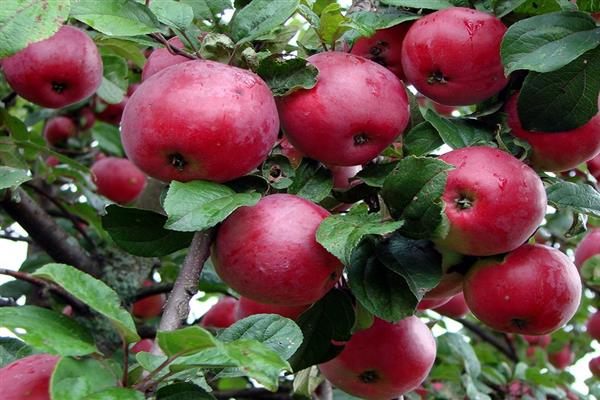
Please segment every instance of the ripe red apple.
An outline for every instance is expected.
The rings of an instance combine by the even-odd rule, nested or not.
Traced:
[[[103,110],[96,114],[97,119],[110,124],[118,126],[120,124],[125,106],[129,98],[128,96],[124,96],[123,100],[119,103],[114,104],[110,104],[100,101],[104,106]]]
[[[450,301],[451,297],[446,297],[444,298],[432,298],[430,299],[424,298],[418,303],[417,307],[417,311],[424,311],[430,309],[434,309],[443,305]]]
[[[528,142],[532,148],[530,158],[532,165],[545,171],[565,171],[576,167],[580,164],[594,158],[600,151],[600,112],[584,125],[578,128],[569,131],[555,132],[534,132],[523,129],[518,115],[517,106],[518,94],[510,98],[506,105],[508,117],[507,121],[513,135]],[[597,102],[600,106],[600,97]]]
[[[575,264],[579,270],[587,260],[592,257],[596,255],[600,254],[600,228],[595,228],[586,233],[585,237],[581,240],[577,247],[575,251]]]
[[[600,181],[600,155],[598,155],[593,158],[589,160],[586,162],[589,173],[597,180],[595,181]]]
[[[243,296],[262,303],[290,306],[298,306],[312,304],[321,298],[333,287],[340,277],[343,267],[339,260],[329,253],[316,241],[315,234],[319,225],[329,214],[325,209],[303,198],[287,194],[275,194],[262,198],[257,205],[250,207],[241,207],[225,220],[221,226],[216,237],[215,266],[217,272],[224,282]]]
[[[240,177],[254,169],[267,157],[277,138],[279,123],[275,102],[270,90],[261,78],[249,71],[210,61],[193,61],[180,64],[168,69],[143,83],[127,102],[121,123],[122,141],[129,159],[150,176],[163,181],[177,180],[182,182],[203,179],[222,182]]]
[[[530,345],[545,348],[550,344],[551,340],[551,336],[549,335],[534,336],[530,335],[523,335],[523,337]]]
[[[54,156],[50,156],[46,158],[45,162],[47,166],[52,168],[58,166],[60,163],[59,159],[56,157]]]
[[[94,125],[95,121],[95,115],[91,108],[89,107],[85,107],[80,110],[79,111],[79,124],[81,128],[81,130],[85,131],[89,129]]]
[[[377,30],[373,36],[358,39],[354,44],[352,48],[351,53],[371,60],[383,66],[395,74],[399,79],[404,80],[405,78],[402,68],[401,57],[402,43],[407,32],[410,27],[410,23],[403,23],[386,29]]]
[[[135,354],[141,352],[150,352],[153,346],[154,342],[152,339],[151,339],[145,338],[147,339],[143,339],[135,344],[135,345],[131,347],[130,352],[130,353]]]
[[[94,163],[91,169],[93,180],[97,187],[98,193],[115,202],[124,204],[134,201],[140,194],[143,190],[146,184],[146,176],[133,163],[126,159],[114,157],[104,157]]]
[[[536,230],[544,218],[546,209],[546,194],[541,179],[532,169],[508,153],[491,147],[468,147],[458,149],[442,155],[440,159],[456,167],[449,171],[443,199],[445,206],[445,212],[450,225],[447,237],[437,242],[441,247],[464,254],[480,256],[499,254],[513,250],[525,242]]]
[[[155,317],[161,314],[164,305],[167,297],[163,294],[156,294],[144,298],[135,302],[132,307],[132,311],[133,315],[137,317],[146,319]],[[151,281],[145,281],[143,286],[152,286],[154,283]]]
[[[589,336],[590,336],[594,339],[600,341],[600,311],[596,311],[589,319],[587,322],[586,326],[586,330]]]
[[[443,274],[439,283],[424,295],[424,299],[429,299],[450,298],[457,294],[462,292],[464,277],[463,273],[458,272],[453,269],[464,263],[471,262],[461,254],[443,249],[438,249],[442,254],[442,264]]]
[[[596,357],[589,361],[589,368],[592,373],[596,378],[600,378],[600,357]]]
[[[240,297],[239,301],[235,310],[236,321],[252,315],[261,314],[276,314],[289,319],[295,320],[305,311],[310,307],[309,305],[293,306],[292,307],[260,303],[245,297]]]
[[[469,270],[464,283],[464,293],[467,304],[475,316],[485,324],[496,330],[531,335],[540,335],[550,333],[560,328],[573,317],[579,305],[581,296],[581,282],[576,268],[566,255],[554,248],[543,245],[526,244],[500,258],[481,259]]]
[[[500,54],[500,47],[503,36],[507,29],[499,19],[487,13],[462,7],[451,7],[429,14],[413,23],[404,40],[402,50],[402,66],[407,79],[417,90],[436,102],[447,105],[468,105],[478,103],[498,93],[507,83]]]
[[[562,370],[569,366],[573,363],[575,356],[571,349],[567,343],[559,352],[553,353],[549,353],[548,358],[552,365],[558,369]]]
[[[63,144],[71,137],[77,136],[78,132],[76,124],[70,118],[63,116],[56,116],[47,121],[43,131],[44,140],[51,146],[58,146]]]
[[[174,65],[188,61],[190,61],[190,59],[184,56],[171,54],[167,48],[160,48],[153,51],[148,58],[143,68],[141,76],[142,81],[146,80],[151,76],[162,70]],[[168,40],[170,45],[181,49],[185,49],[183,42],[178,37],[174,37]]]
[[[7,365],[0,369],[0,392],[2,400],[50,400],[49,387],[50,383],[50,379],[59,357],[47,354],[37,354],[19,359]]]
[[[201,320],[200,325],[204,327],[215,328],[227,328],[237,321],[235,314],[235,312],[238,300],[229,296],[223,296],[219,301],[208,310]]]
[[[455,318],[461,318],[468,314],[469,310],[468,306],[465,301],[463,293],[459,293],[453,297],[447,302],[435,308],[434,311],[435,311],[442,315]]]
[[[102,60],[96,46],[86,33],[72,26],[63,26],[51,37],[43,41],[32,43],[28,47],[9,57],[2,60],[1,64],[6,80],[15,92],[24,98],[43,107],[54,108],[61,108],[78,102],[92,95],[100,85],[102,79],[103,69]]]
[[[319,69],[318,81],[314,88],[307,90],[299,90],[279,100],[279,107],[282,125],[289,140],[298,150],[310,157],[330,165],[352,166],[366,163],[375,157],[398,137],[406,127],[410,118],[408,100],[404,86],[391,72],[379,65],[362,57],[340,52],[324,52],[312,56],[307,59]]]
[[[356,185],[359,182],[356,180],[349,180],[352,178],[360,171],[362,170],[362,166],[359,165],[355,166],[329,166],[328,168],[332,172],[333,182],[333,187],[336,189],[348,189]]]
[[[351,395],[370,400],[387,400],[399,397],[403,394],[419,387],[426,378],[432,368],[436,355],[436,344],[433,336],[425,324],[416,317],[412,316],[395,323],[391,323],[375,318],[374,324],[370,328],[355,333],[347,343],[342,353],[329,362],[319,365],[319,368],[325,377],[335,386]]]

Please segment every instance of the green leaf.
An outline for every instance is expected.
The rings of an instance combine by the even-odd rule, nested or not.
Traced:
[[[97,141],[100,148],[107,153],[119,157],[124,157],[125,155],[122,145],[118,127],[105,123],[101,121],[97,121],[92,128],[92,138]]]
[[[24,342],[18,339],[10,337],[0,337],[0,369],[16,360],[33,354],[33,349]]]
[[[90,26],[100,32],[110,36],[131,36],[142,35],[157,32],[159,31],[159,22],[151,11],[145,6],[135,1],[125,0],[80,0],[74,3],[71,9],[71,16],[80,21]]]
[[[64,357],[59,360],[52,375],[50,382],[50,394],[52,399],[71,400],[80,400],[89,395],[117,386],[118,379],[116,377],[115,372],[109,369],[108,365],[98,360],[89,358],[79,359]]]
[[[543,1],[535,0],[527,0],[520,6],[513,11],[518,14],[534,15],[538,15],[565,10],[576,10],[576,6],[568,0],[547,0]]]
[[[125,90],[121,88],[117,85],[105,77],[103,77],[101,84],[96,93],[99,97],[107,103],[112,104],[116,104],[120,103],[123,99],[125,94]]]
[[[351,336],[351,331],[355,321],[355,317],[351,299],[348,294],[337,289],[333,289],[299,317],[298,322],[304,337],[302,344],[290,360],[293,370],[297,371],[331,360],[343,350],[343,346],[334,345],[331,341],[348,341]]]
[[[356,178],[358,178],[369,186],[381,188],[385,180],[390,173],[397,167],[398,163],[396,162],[390,162],[388,163],[376,164],[372,164],[368,165],[361,170],[356,174]]]
[[[163,228],[168,218],[152,211],[120,206],[112,204],[106,208],[106,213],[102,218],[102,226],[120,248],[136,256],[149,257],[160,257],[168,255],[174,252],[189,247],[194,233],[173,231]]]
[[[390,213],[394,218],[403,220],[404,224],[399,230],[410,237],[419,238],[444,237],[446,224],[441,197],[445,188],[447,176],[447,171],[453,167],[438,159],[411,156],[402,160],[393,173],[388,176],[384,183],[381,195],[389,209]]]
[[[404,278],[386,267],[376,256],[376,251],[382,240],[367,236],[354,251],[348,271],[349,285],[353,293],[364,308],[376,316],[390,322],[395,322],[413,314],[415,310],[419,300],[412,292]]]
[[[598,94],[600,90],[600,46],[589,51],[561,69],[547,73],[530,72],[525,80],[518,99],[518,113],[524,129],[532,131],[543,131],[547,132],[568,131],[585,124],[598,113]]]
[[[503,37],[501,48],[501,53],[506,75],[516,70],[530,70],[540,72],[548,72],[556,70],[568,64],[586,52],[600,45],[600,28],[596,28],[596,24],[594,20],[588,13],[568,11],[541,15],[519,21],[512,25]]]
[[[311,89],[316,85],[318,73],[317,68],[304,59],[298,58],[285,59],[276,53],[275,55],[268,57],[261,61],[257,71],[258,75],[263,78],[275,96],[285,96],[299,89]]]
[[[345,265],[349,265],[351,256],[354,249],[365,236],[370,235],[381,235],[395,231],[402,225],[402,221],[392,221],[382,222],[382,215],[379,213],[368,213],[368,206],[365,204],[359,204],[351,209],[349,213],[331,215],[321,222],[316,234],[317,241],[328,251],[342,261]]]
[[[186,4],[192,7],[194,13],[194,17],[200,20],[217,21],[219,20],[218,15],[222,14],[226,9],[232,8],[231,0],[181,0],[181,4],[182,3]]]
[[[208,348],[214,347],[219,344],[210,332],[198,326],[192,326],[168,332],[163,332],[159,331],[157,334],[158,344],[167,356],[182,356],[194,354]]]
[[[160,388],[156,393],[156,400],[215,400],[214,396],[199,386],[186,382],[179,382]]]
[[[28,174],[28,170],[19,169],[6,166],[0,166],[0,189],[13,188],[17,187],[23,183],[28,181],[32,179]]]
[[[496,17],[501,18],[507,15],[525,3],[528,0],[496,0],[493,5],[494,9],[494,13]]]
[[[101,51],[109,51],[114,54],[122,57],[133,62],[138,67],[142,69],[146,61],[146,58],[143,53],[141,48],[134,42],[124,39],[111,38],[100,34],[95,38],[95,42]]]
[[[303,337],[302,332],[298,326],[291,320],[274,314],[259,314],[250,316],[239,321],[223,331],[219,336],[219,340],[226,342],[230,342],[240,339],[254,339],[275,351],[280,355],[282,359],[287,359],[291,357],[302,343]]]
[[[595,13],[600,12],[600,1],[596,0],[578,0],[577,2],[577,6],[579,10],[589,12],[593,12]]]
[[[91,334],[72,319],[56,312],[40,307],[30,305],[17,307],[0,307],[0,326],[7,328],[29,345],[49,353],[64,356],[80,356],[98,352]]]
[[[288,189],[288,193],[297,195],[304,198],[317,203],[326,198],[332,190],[333,186],[332,174],[329,170],[319,163],[309,159],[304,158],[300,166],[296,169],[293,182]]]
[[[425,9],[438,10],[446,8],[453,7],[454,5],[448,1],[444,0],[381,0],[381,3],[393,6],[414,8],[419,9]]]
[[[194,17],[194,10],[190,5],[173,0],[154,0],[150,2],[150,9],[155,15],[160,22],[172,28],[179,30],[184,30],[192,24]]]
[[[592,186],[585,184],[562,181],[551,185],[546,188],[547,195],[549,204],[559,209],[566,208],[577,212],[600,217],[600,195]]]
[[[317,31],[318,35],[324,43],[332,45],[341,37],[343,33],[352,28],[349,22],[353,21],[342,13],[342,7],[336,3],[332,3],[325,7],[322,11],[320,18],[320,22]]]
[[[276,156],[269,157],[262,165],[261,171],[262,175],[274,189],[287,189],[293,182],[295,175],[295,169],[292,167],[288,158],[282,155],[274,155]]]
[[[378,12],[360,11],[354,12],[349,15],[354,21],[373,31],[373,33],[377,30],[386,29],[408,21],[418,19],[420,16],[416,14],[394,9],[385,9],[385,12]]]
[[[430,110],[426,111],[425,118],[438,132],[444,143],[445,143],[454,149],[458,148],[467,147],[478,145],[488,145],[493,142],[494,136],[492,132],[478,125],[474,122],[459,119],[449,118],[444,118]]]
[[[242,339],[226,344],[225,346],[228,356],[234,361],[244,374],[253,379],[271,391],[276,391],[278,387],[279,376],[282,371],[291,371],[289,363],[281,358],[279,354],[265,345],[255,340]]]
[[[136,330],[135,325],[131,316],[127,311],[122,308],[120,299],[115,291],[103,282],[72,267],[64,264],[47,264],[33,273],[34,276],[54,282],[62,287],[68,292],[79,300],[86,304],[91,308],[110,320],[116,328],[129,344],[140,340]]]
[[[587,284],[593,287],[600,287],[600,255],[594,255],[588,259],[584,262],[580,269],[581,276]]]
[[[164,209],[168,216],[165,228],[185,232],[201,231],[212,227],[221,222],[238,208],[244,206],[253,206],[260,200],[261,195],[257,193],[237,193],[228,187],[217,183],[206,181],[195,181],[184,183],[172,181],[164,201]]]
[[[422,122],[411,129],[408,133],[404,135],[403,140],[404,148],[406,155],[424,156],[428,154],[442,146],[444,143],[438,132],[430,122]]]
[[[467,374],[474,378],[478,377],[481,372],[481,365],[471,345],[467,343],[462,335],[455,333],[446,333],[438,338],[438,346],[441,347],[440,353],[447,353],[453,356],[453,358],[462,361]]]
[[[300,395],[307,398],[311,397],[313,393],[317,388],[325,379],[319,372],[318,366],[313,366],[300,371],[294,374],[295,375],[293,383],[293,393],[296,395]]]
[[[231,34],[234,40],[239,44],[251,41],[281,25],[294,14],[299,4],[299,0],[280,0],[276,1],[268,0],[253,0],[246,6],[237,12],[232,19],[230,25]]]
[[[85,397],[85,400],[144,400],[145,398],[143,394],[139,391],[132,389],[118,387],[107,389],[100,392],[97,392],[89,396]]]
[[[48,0],[44,1],[36,0],[10,0],[3,3],[0,9],[0,58],[10,56],[23,49],[33,42],[38,42],[48,38],[57,32],[69,15],[70,0]]]

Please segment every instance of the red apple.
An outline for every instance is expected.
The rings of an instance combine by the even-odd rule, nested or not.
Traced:
[[[94,163],[91,169],[93,180],[97,187],[98,193],[117,203],[129,203],[135,200],[142,192],[146,184],[146,176],[132,163],[128,159],[113,157],[104,157]]]
[[[550,344],[551,340],[551,336],[549,335],[534,336],[530,335],[523,335],[523,337],[530,345],[545,348]]]
[[[532,148],[530,158],[532,165],[545,171],[565,171],[576,167],[580,164],[594,158],[600,151],[600,112],[584,125],[570,131],[554,132],[535,132],[524,130],[518,117],[517,104],[518,95],[513,95],[506,104],[506,109],[508,116],[507,121],[513,135],[528,142]],[[597,102],[600,106],[600,97]]]
[[[324,52],[312,56],[307,59],[319,69],[318,81],[314,88],[307,90],[299,90],[279,100],[279,107],[282,125],[289,140],[300,152],[329,165],[353,166],[366,163],[375,157],[398,137],[407,126],[410,114],[407,95],[403,84],[390,71],[375,63],[364,58],[341,52]]]
[[[135,92],[127,103],[121,123],[122,141],[129,159],[150,176],[163,181],[179,180],[183,182],[202,179],[223,182],[242,176],[254,169],[267,157],[277,138],[279,123],[275,102],[270,90],[261,78],[249,71],[210,61],[191,61],[174,66],[144,82]]]
[[[559,352],[553,353],[549,353],[548,356],[550,363],[558,369],[562,370],[569,366],[573,363],[575,356],[570,347],[567,343]]]
[[[152,339],[143,339],[135,344],[135,345],[131,347],[130,352],[130,353],[135,354],[141,352],[150,352],[152,349],[154,342]]]
[[[596,378],[600,378],[600,357],[596,357],[589,361],[589,368],[592,373]]]
[[[236,322],[235,310],[239,300],[229,296],[223,296],[218,302],[209,309],[203,317],[200,323],[201,326],[211,328],[227,328]]]
[[[216,270],[223,281],[243,296],[262,303],[290,306],[300,306],[314,303],[327,293],[337,282],[343,269],[343,265],[317,242],[315,236],[318,226],[329,214],[325,209],[303,198],[287,194],[275,194],[263,198],[254,207],[241,207],[225,220],[218,232],[216,239]]]
[[[352,47],[351,53],[371,60],[383,66],[392,72],[400,79],[404,80],[405,78],[402,68],[401,57],[402,43],[407,32],[410,27],[410,23],[403,23],[386,29],[378,30],[373,36],[358,39]]]
[[[59,159],[56,157],[54,156],[50,156],[46,158],[45,162],[47,166],[52,168],[58,166],[60,163]]]
[[[442,155],[440,159],[456,167],[449,171],[443,199],[445,206],[445,212],[449,222],[449,232],[446,238],[438,241],[439,246],[464,254],[482,256],[498,254],[513,250],[525,242],[536,230],[545,216],[547,198],[544,187],[540,178],[532,169],[508,153],[491,147],[467,147],[458,149]]]
[[[458,253],[442,249],[437,249],[441,251],[443,257],[442,262],[443,275],[439,283],[424,295],[424,299],[450,298],[457,294],[462,292],[464,277],[463,273],[457,272],[453,269],[460,265],[470,261],[462,255]]]
[[[459,7],[451,7],[429,14],[413,23],[404,40],[402,50],[402,66],[407,79],[417,90],[436,102],[447,105],[468,105],[478,103],[498,93],[507,83],[500,54],[500,47],[503,36],[507,29],[499,19],[485,12]]]
[[[89,129],[94,125],[95,121],[95,115],[91,108],[89,107],[85,107],[80,110],[79,111],[79,124],[82,130],[85,131]]]
[[[418,104],[422,107],[426,107],[429,105],[433,108],[435,112],[442,116],[451,117],[454,110],[456,110],[456,107],[442,104],[436,102],[426,97],[420,93],[416,93],[416,97]]]
[[[78,132],[76,124],[70,118],[63,116],[56,116],[47,121],[43,131],[43,135],[45,140],[49,145],[54,146],[62,145],[71,137],[77,136]]]
[[[362,166],[359,165],[355,166],[329,166],[328,168],[332,172],[333,182],[333,187],[336,189],[348,189],[356,185],[359,182],[356,180],[349,180],[352,178],[360,171],[362,170]]]
[[[375,318],[374,324],[370,328],[356,332],[347,343],[342,353],[329,362],[319,365],[319,368],[325,377],[335,386],[351,395],[370,400],[387,400],[400,397],[405,393],[415,389],[420,386],[430,372],[436,357],[436,344],[433,336],[425,324],[416,317],[412,316],[395,323],[391,323]]]
[[[589,319],[587,322],[586,326],[586,330],[589,336],[590,336],[594,339],[600,341],[600,311],[596,311]]]
[[[293,306],[292,307],[260,303],[245,297],[240,297],[239,301],[235,310],[235,316],[237,320],[245,318],[252,315],[261,314],[276,314],[289,319],[295,320],[305,311],[310,307],[309,305]]]
[[[435,308],[434,311],[435,311],[442,315],[455,318],[461,318],[468,314],[469,309],[465,301],[463,293],[459,293],[450,299],[449,301],[442,305]]]
[[[103,105],[104,109],[96,114],[97,119],[110,124],[118,126],[120,124],[125,106],[129,98],[128,96],[124,96],[123,100],[119,103],[114,104],[110,104],[100,101]]]
[[[50,400],[49,388],[51,376],[58,361],[59,357],[47,354],[37,354],[16,360],[0,369],[0,391],[2,400]]]
[[[485,324],[496,330],[531,335],[541,335],[553,332],[561,327],[573,317],[579,305],[581,296],[581,282],[576,268],[566,255],[554,248],[543,245],[534,245],[526,244],[500,258],[481,259],[471,268],[466,277],[464,285],[465,300],[473,314]]]
[[[575,264],[579,270],[587,260],[596,255],[600,254],[600,228],[595,228],[586,233],[585,237],[580,241],[575,251]]]
[[[188,61],[190,61],[190,59],[184,56],[171,54],[167,48],[160,48],[153,51],[148,58],[143,68],[141,78],[143,82],[153,75],[171,66]],[[181,49],[185,49],[183,42],[178,37],[174,37],[168,40],[170,45]]]
[[[450,301],[451,297],[447,297],[445,298],[432,298],[430,299],[424,298],[418,303],[417,307],[417,311],[424,311],[430,309],[434,309],[443,305]]]
[[[87,34],[78,29],[71,26],[63,26],[52,36],[48,39],[33,43],[14,55],[2,60],[1,64],[6,80],[15,92],[24,98],[43,107],[54,108],[61,108],[78,102],[92,95],[97,89],[102,81],[103,65],[97,47]]]
[[[304,156],[301,152],[296,149],[288,140],[285,136],[280,140],[279,144],[281,148],[281,154],[287,157],[291,165],[295,168],[299,166]]]
[[[144,298],[135,302],[132,307],[132,312],[134,316],[145,319],[149,318],[153,318],[161,314],[164,305],[167,297],[163,294],[156,294]],[[151,281],[145,281],[143,286],[152,286],[154,283]]]

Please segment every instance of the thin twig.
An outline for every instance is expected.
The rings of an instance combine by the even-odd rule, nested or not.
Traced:
[[[0,234],[0,239],[4,239],[13,241],[18,242],[25,242],[31,244],[32,242],[33,241],[29,238],[24,236],[14,236],[7,233],[3,233],[5,234]]]
[[[124,337],[121,337],[122,346],[123,352],[123,368],[122,383],[123,387],[127,387],[128,386],[129,364],[129,348],[127,340],[126,341]]]
[[[158,33],[153,33],[148,35],[156,41],[164,45],[171,54],[176,55],[180,55],[188,58],[192,60],[196,60],[199,58],[196,56],[191,54],[186,51],[175,46],[172,46],[168,41],[162,34]]]
[[[17,305],[16,301],[10,298],[0,298],[0,307],[8,307],[17,306]]]
[[[142,288],[131,298],[131,303],[153,295],[168,293],[173,289],[174,285],[173,283],[164,283],[162,284],[154,285],[150,286],[146,286]]]
[[[194,54],[198,54],[199,50],[196,47],[193,41],[192,41],[184,30],[181,30],[181,35],[186,39],[190,46],[194,51]]]
[[[468,320],[461,318],[451,318],[460,323],[467,329],[472,332],[486,342],[490,344],[506,355],[509,359],[515,363],[519,361],[517,356],[503,343],[495,336],[491,333],[486,331],[476,324]]]
[[[134,389],[135,388],[139,390],[144,391],[153,378],[171,363],[175,360],[176,355],[169,357],[155,369],[152,371],[144,378],[134,385]]]

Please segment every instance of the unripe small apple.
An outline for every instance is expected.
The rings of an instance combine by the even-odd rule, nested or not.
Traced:
[[[589,336],[590,336],[594,339],[600,341],[600,311],[596,311],[588,320],[586,326],[586,330]]]
[[[148,338],[144,339],[143,339],[135,344],[135,345],[131,347],[130,352],[130,353],[135,354],[141,352],[149,352],[151,351],[154,344],[154,340]]]
[[[526,244],[500,258],[482,259],[473,266],[467,275],[464,284],[465,299],[470,309],[479,320],[495,330],[530,335],[541,335],[553,332],[561,327],[573,317],[580,303],[582,286],[577,270],[569,258],[558,250],[548,246]]]
[[[395,399],[420,386],[430,372],[436,357],[436,343],[427,326],[416,317],[412,316],[395,323],[390,323],[376,318],[370,328],[356,332],[346,344],[344,350],[334,359],[318,366],[321,372],[336,387],[354,396],[370,400],[384,400]]]
[[[56,116],[47,121],[43,131],[44,140],[50,145],[55,146],[63,145],[69,138],[77,136],[78,132],[76,124],[74,123],[72,119],[64,116]]]
[[[459,293],[453,297],[447,302],[433,309],[435,311],[442,315],[455,318],[461,318],[468,314],[469,310],[468,306],[465,301],[463,293]]]
[[[113,157],[104,157],[94,163],[91,169],[93,180],[97,187],[98,193],[115,202],[125,204],[134,201],[142,192],[146,184],[146,176],[132,163],[128,159]]]
[[[462,7],[451,7],[429,14],[413,23],[404,39],[401,58],[406,80],[427,97],[439,103],[447,105],[468,105],[478,103],[496,94],[507,84],[508,80],[505,76],[500,53],[501,41],[507,29],[499,18],[484,12]]]
[[[252,315],[261,314],[276,314],[289,319],[295,320],[305,311],[311,306],[309,305],[293,306],[291,307],[260,303],[245,297],[240,297],[240,298],[235,310],[236,321]]]
[[[54,156],[50,156],[45,159],[45,162],[47,166],[53,168],[59,165],[60,164],[60,160],[56,157]]]
[[[79,123],[81,130],[85,131],[89,129],[94,125],[95,121],[95,115],[91,108],[89,107],[85,107],[80,110],[79,111]]]
[[[575,264],[579,270],[587,260],[596,255],[600,254],[600,228],[594,228],[587,232],[584,238],[580,241],[575,250]]]
[[[395,75],[383,67],[362,57],[340,52],[326,52],[313,55],[307,59],[319,69],[317,84],[311,89],[302,89],[280,99],[278,103],[282,125],[289,141],[301,152],[328,165],[352,166],[365,164],[376,156],[402,134],[408,123],[410,114],[408,100],[404,85]]]
[[[596,378],[600,378],[600,357],[596,357],[589,361],[589,368],[592,373]]]
[[[49,390],[51,376],[58,361],[59,357],[47,354],[37,354],[16,360],[0,369],[0,397],[4,400],[51,400]]]
[[[153,75],[171,66],[188,61],[190,61],[190,59],[184,56],[171,54],[167,48],[159,48],[152,51],[143,68],[141,76],[143,82]],[[176,36],[168,40],[168,43],[172,46],[177,47],[181,49],[185,49],[183,42]]]
[[[238,303],[238,300],[229,296],[224,296],[204,314],[200,323],[201,327],[214,328],[226,328],[235,323],[237,319],[235,313],[236,307]]]
[[[288,194],[274,194],[262,198],[255,206],[239,208],[225,220],[218,230],[215,246],[215,269],[223,281],[243,296],[258,302],[286,306],[300,306],[314,303],[326,294],[337,282],[343,269],[341,262],[321,246],[316,240],[316,231],[320,223],[330,214],[325,209],[303,198]]]
[[[147,319],[156,317],[162,313],[162,309],[166,301],[166,296],[163,294],[156,294],[144,298],[135,302],[132,307],[132,311],[133,315],[139,318]],[[152,286],[154,283],[151,281],[145,281],[143,286]]]
[[[530,345],[545,348],[550,344],[551,340],[551,336],[549,335],[542,335],[538,336],[528,335],[523,335],[523,337]]]
[[[558,369],[562,370],[569,366],[573,363],[575,355],[572,351],[570,345],[566,344],[559,352],[549,353],[548,356],[550,363]]]
[[[95,44],[87,34],[72,26],[62,26],[54,35],[47,39],[33,43],[17,53],[0,61],[6,80],[14,91],[22,97],[38,105],[49,108],[61,108],[78,102],[92,95],[101,84],[103,73],[102,60]]]

